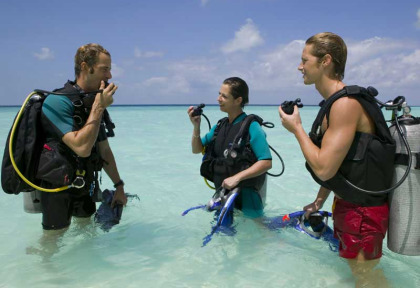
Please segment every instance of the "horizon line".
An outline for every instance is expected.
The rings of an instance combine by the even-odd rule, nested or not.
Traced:
[[[115,104],[110,106],[111,107],[119,107],[138,106],[195,106],[198,104]],[[280,106],[280,104],[248,104],[244,107],[251,106]],[[5,107],[3,108],[12,107],[20,107],[23,105],[0,105],[0,107]],[[207,106],[220,106],[217,104],[204,104]],[[317,106],[319,105],[315,105],[308,104],[306,105],[303,106]]]

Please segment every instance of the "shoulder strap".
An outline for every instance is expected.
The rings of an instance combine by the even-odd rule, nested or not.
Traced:
[[[233,142],[233,145],[240,145],[241,142],[244,137],[248,132],[250,126],[253,121],[257,121],[261,126],[263,122],[263,119],[257,115],[253,114],[250,114],[245,117],[241,124],[241,126],[239,131],[236,135]],[[227,117],[220,119],[218,122],[212,138],[210,142],[213,142],[216,138],[222,126],[228,121],[228,117]]]
[[[246,116],[241,125],[241,127],[239,131],[235,137],[233,143],[233,145],[240,145],[244,137],[244,136],[249,135],[248,131],[250,126],[253,121],[257,121],[261,126],[263,122],[263,119],[260,117],[254,114],[251,114]]]
[[[228,117],[226,117],[221,119],[217,122],[216,127],[214,133],[206,148],[206,152],[207,154],[209,150],[210,151],[209,153],[211,154],[215,145],[216,139],[217,136],[222,126],[228,121]]]
[[[329,112],[333,103],[340,98],[345,96],[348,95],[348,90],[345,88],[350,87],[360,87],[358,86],[347,86],[342,89],[338,91],[329,98],[325,100],[320,103],[322,105],[320,110],[313,124],[312,131],[315,132],[321,124],[325,115],[329,114]],[[349,89],[353,92],[357,89]]]
[[[375,131],[376,129],[375,135],[385,142],[390,143],[394,142],[393,138],[390,133],[388,125],[387,125],[383,114],[380,108],[376,102],[375,102],[374,98],[366,94],[362,94],[361,97],[356,98],[362,106],[367,112],[375,123]]]
[[[365,96],[372,97],[376,96],[374,92],[371,92],[367,90],[368,89],[355,85],[351,85],[353,86],[346,86],[342,89],[338,91],[329,98],[328,99],[321,102],[320,105],[322,105],[320,110],[313,124],[312,128],[312,132],[316,132],[316,129],[317,131],[319,124],[320,126],[324,118],[327,114],[327,118],[328,118],[331,107],[334,102],[340,98],[341,98],[345,96],[356,96],[361,95]]]
[[[213,142],[216,138],[221,128],[226,122],[227,120],[228,122],[228,117],[227,117],[220,119],[216,125],[217,125],[214,132],[213,136],[210,142]]]
[[[333,103],[340,98],[347,96],[351,96],[355,98],[369,114],[375,123],[377,136],[388,141],[393,141],[387,126],[382,112],[380,108],[376,103],[374,98],[378,93],[376,89],[372,87],[365,88],[355,85],[350,86],[345,86],[344,88],[337,92],[325,101],[324,102],[320,110],[312,127],[311,133],[317,133],[318,128],[322,123],[324,117],[326,116],[328,122],[329,118],[329,114]]]

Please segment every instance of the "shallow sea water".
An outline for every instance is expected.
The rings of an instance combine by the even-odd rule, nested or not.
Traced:
[[[23,211],[23,197],[0,193],[0,287],[354,287],[354,281],[346,261],[339,258],[337,253],[330,251],[328,243],[314,239],[293,229],[268,230],[251,219],[243,217],[240,212],[235,214],[235,235],[216,233],[208,244],[202,247],[204,237],[208,235],[214,222],[214,214],[201,210],[192,211],[185,216],[180,216],[183,211],[193,206],[206,203],[214,193],[205,184],[199,173],[201,155],[192,155],[190,144],[192,127],[186,112],[187,106],[127,106],[109,108],[112,118],[116,125],[115,133],[117,137],[110,139],[120,173],[126,184],[126,192],[139,195],[141,201],[131,200],[124,209],[121,222],[106,233],[92,220],[86,223],[74,221],[68,231],[56,241],[42,239],[41,214],[28,214]],[[304,167],[304,160],[296,140],[281,125],[276,106],[249,106],[245,111],[249,114],[254,113],[277,126],[272,129],[265,129],[269,143],[281,154],[286,166],[283,176],[277,178],[269,177],[265,213],[268,218],[296,211],[314,200],[318,187]],[[384,272],[392,287],[420,287],[420,257],[401,256],[387,249],[384,239],[384,253],[379,266]],[[2,107],[0,111],[0,148],[3,152],[6,137],[18,108],[14,107]],[[300,111],[307,132],[317,112],[318,107],[305,107]],[[205,107],[204,112],[214,125],[224,115],[216,106]],[[102,189],[112,188],[112,184],[104,172],[102,178]],[[274,157],[272,173],[280,172],[281,167],[280,161]],[[323,209],[331,211],[332,195]],[[420,108],[413,108],[413,115],[420,116]],[[207,132],[207,125],[203,118],[202,133]]]

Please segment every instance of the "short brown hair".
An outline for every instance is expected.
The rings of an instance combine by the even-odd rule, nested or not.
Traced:
[[[238,99],[236,98],[242,97],[242,100],[241,107],[244,107],[249,101],[249,89],[247,83],[242,79],[238,77],[232,77],[225,79],[223,82],[223,84],[231,86],[230,87],[231,93],[234,99]]]
[[[104,48],[100,45],[95,43],[89,43],[78,48],[78,49],[74,58],[75,67],[74,65],[74,67],[76,79],[80,74],[81,70],[81,63],[83,62],[87,63],[88,67],[93,67],[98,61],[100,53],[103,53],[109,56],[110,56],[110,53]]]
[[[313,45],[312,50],[312,55],[320,59],[327,54],[331,55],[334,66],[334,75],[330,75],[335,79],[342,80],[344,79],[344,75],[347,56],[347,47],[343,39],[339,36],[333,33],[329,32],[323,32],[312,36],[306,41],[306,45]]]

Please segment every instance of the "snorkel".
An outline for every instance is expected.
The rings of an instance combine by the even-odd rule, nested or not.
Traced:
[[[203,246],[210,242],[213,234],[217,232],[222,228],[228,228],[232,225],[233,221],[233,214],[234,202],[240,191],[240,188],[237,187],[229,191],[224,188],[220,188],[213,196],[206,205],[201,205],[190,208],[186,210],[181,214],[184,216],[189,212],[193,210],[200,209],[204,209],[210,212],[215,210],[220,211],[217,217],[216,225],[213,226],[210,234],[203,238]],[[230,235],[231,232],[228,229],[227,231]]]
[[[305,216],[306,211],[297,211],[292,213],[271,218],[265,218],[262,223],[270,230],[275,231],[285,228],[293,228],[298,231],[309,236],[314,239],[321,239],[328,242],[330,250],[334,252],[338,252],[339,243],[338,239],[334,237],[334,233],[332,229],[328,225],[328,217],[332,217],[332,213],[325,211],[318,211],[311,213],[306,219]]]
[[[298,222],[295,227],[295,229],[306,234],[315,239],[320,239],[326,230],[328,226],[328,217],[330,217],[333,215],[329,212],[325,211],[318,211],[310,214],[308,218],[305,218],[305,210],[304,213],[298,216]]]
[[[234,206],[234,202],[237,196],[239,195],[240,189],[236,187],[224,196],[225,188],[222,189],[223,196],[221,197],[221,201],[226,201],[221,209],[217,219],[216,225],[213,226],[210,234],[203,238],[203,243],[202,248],[209,243],[213,234],[217,232],[222,228],[227,228],[231,226],[233,222],[233,214],[232,216]],[[220,204],[215,206],[220,210]]]
[[[181,215],[184,216],[188,213],[193,210],[200,209],[205,209],[205,210],[210,212],[215,210],[219,210],[223,207],[224,207],[228,199],[231,195],[235,189],[239,189],[240,188],[236,188],[230,191],[229,193],[225,194],[227,190],[224,188],[220,187],[214,194],[207,204],[203,205],[200,205],[192,207],[184,211]]]

